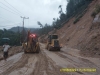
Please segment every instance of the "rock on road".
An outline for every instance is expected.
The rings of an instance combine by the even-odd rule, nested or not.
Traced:
[[[100,73],[100,58],[93,58],[83,57],[79,55],[79,50],[69,48],[65,47],[60,50],[62,51],[49,51],[45,49],[45,45],[43,44],[39,45],[41,46],[41,50],[39,54],[33,53],[29,54],[19,53],[8,58],[7,61],[1,60],[0,63],[0,75],[99,75]],[[81,71],[73,72],[60,72],[61,67],[62,68],[95,68],[96,70],[96,72],[79,72]]]

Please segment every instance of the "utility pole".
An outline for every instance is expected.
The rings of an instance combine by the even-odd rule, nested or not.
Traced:
[[[20,39],[21,41],[20,37],[20,33],[19,26],[18,27],[18,37],[19,41],[18,45],[20,45]]]
[[[23,43],[25,39],[24,40],[25,37],[24,30],[25,32],[24,27],[24,21],[25,19],[29,19],[29,17],[25,18],[27,17],[22,17],[21,15],[21,17],[23,20],[23,34],[22,38],[23,36],[22,41]]]

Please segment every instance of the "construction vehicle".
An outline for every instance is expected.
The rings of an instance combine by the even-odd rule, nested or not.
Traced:
[[[27,39],[26,43],[24,43],[22,44],[24,51],[24,53],[29,53],[27,52],[31,53],[34,52],[39,53],[40,49],[40,48],[38,40],[38,36],[35,34],[31,34],[29,30],[28,32]]]
[[[50,50],[48,51],[55,50],[59,50],[60,52],[61,46],[59,43],[58,36],[57,34],[51,34],[49,35],[48,36],[48,41],[47,39],[46,49]]]

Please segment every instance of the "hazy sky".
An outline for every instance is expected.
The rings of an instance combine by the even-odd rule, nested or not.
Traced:
[[[44,25],[45,23],[52,24],[53,18],[55,18],[59,17],[59,14],[58,13],[60,9],[57,8],[59,7],[57,6],[62,5],[63,11],[64,13],[66,10],[67,1],[65,0],[0,0],[0,29],[6,28],[7,29],[8,29],[15,26],[22,26],[22,18],[20,16],[30,17],[28,18],[30,19],[25,19],[25,27],[34,28],[36,28],[40,26],[37,23],[37,21],[39,21]]]

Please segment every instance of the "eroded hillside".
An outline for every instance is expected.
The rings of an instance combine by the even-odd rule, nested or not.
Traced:
[[[99,0],[96,0],[92,1],[84,11],[85,11],[85,13],[80,19],[77,23],[74,24],[74,22],[76,18],[74,17],[70,19],[67,23],[65,23],[63,27],[58,30],[55,30],[49,33],[55,33],[59,35],[60,44],[61,42],[62,44],[68,46],[66,47],[71,47],[82,51],[79,52],[83,55],[88,56],[99,57],[100,55],[100,22],[98,21],[99,22],[94,22],[94,20],[96,17],[93,18],[91,15],[94,11],[96,9],[96,5],[99,5],[100,3],[100,1]],[[46,35],[45,40],[47,37]],[[98,13],[97,15],[99,15]]]

